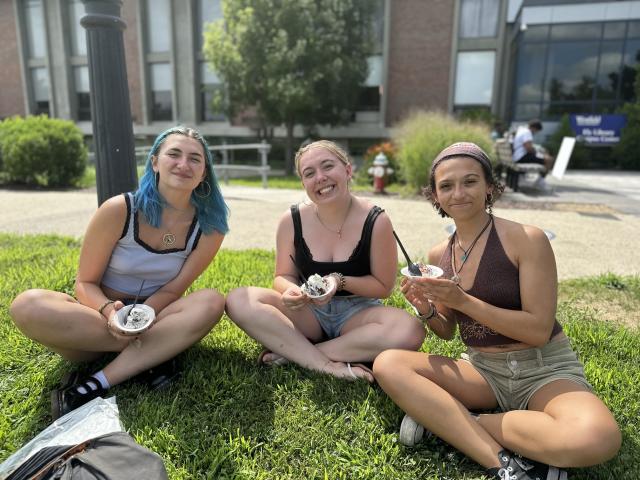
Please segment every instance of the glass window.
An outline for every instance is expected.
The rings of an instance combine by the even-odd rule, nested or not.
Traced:
[[[150,53],[170,52],[171,26],[170,21],[171,17],[170,0],[147,0],[146,4],[147,48]]]
[[[199,53],[202,49],[203,45],[203,33],[207,23],[210,23],[216,20],[223,18],[222,6],[221,5],[221,0],[198,0],[198,12],[199,18],[196,24],[196,48]]]
[[[31,58],[43,58],[46,54],[46,46],[44,14],[42,0],[26,0],[24,3],[24,8],[29,56]]]
[[[516,89],[517,101],[540,101],[542,98],[546,56],[547,44],[526,44],[521,47],[518,60],[516,83]]]
[[[173,82],[169,63],[155,63],[150,65],[151,89],[151,112],[152,120],[172,120],[172,88]]]
[[[529,120],[533,118],[540,118],[540,104],[536,103],[520,103],[516,105],[515,116],[515,120]]]
[[[547,100],[555,101],[562,100],[592,100],[598,59],[598,42],[565,42],[549,45],[549,57],[547,71],[547,82],[545,94]]]
[[[87,66],[81,66],[77,67],[74,67],[74,77],[77,106],[76,118],[80,121],[91,121],[91,116],[90,101],[89,72]]]
[[[218,109],[214,108],[213,101],[214,97],[221,89],[220,81],[215,72],[211,71],[207,63],[205,62],[200,62],[201,93],[200,97],[201,101],[201,121],[218,121],[223,120],[226,118],[223,112]]]
[[[622,59],[623,43],[620,41],[604,41],[601,46],[599,70],[597,78],[596,95],[596,99],[615,99],[617,94],[620,81],[620,71]]]
[[[628,38],[640,38],[640,21],[631,21],[633,22],[629,22]]]
[[[626,48],[623,59],[621,78],[621,91],[620,100],[624,102],[635,101],[635,95],[634,84],[636,76],[636,69],[639,62],[640,64],[640,39],[627,40]]]
[[[33,68],[31,71],[31,77],[33,89],[33,96],[35,107],[34,115],[45,114],[49,115],[49,79],[46,68]]]
[[[457,57],[455,91],[455,98],[454,103],[457,105],[490,105],[491,103],[494,79],[495,51],[475,51],[473,52],[459,52]]]
[[[549,33],[549,25],[534,25],[532,26],[527,26],[527,27],[523,34],[523,39],[526,41],[542,41],[547,40]]]
[[[604,24],[604,30],[603,39],[623,39],[625,35],[626,27],[626,22],[608,22]]]
[[[551,40],[578,40],[583,39],[587,40],[600,39],[602,35],[602,23],[578,23],[574,24],[557,24],[551,26]]]
[[[500,0],[462,0],[460,14],[460,38],[495,37],[497,34],[497,25],[499,13]]]
[[[373,47],[371,53],[374,54],[382,54],[384,47],[384,36],[385,4],[384,0],[375,0],[375,4],[373,14],[373,28],[372,26],[373,34]]]
[[[550,120],[558,120],[565,114],[592,113],[592,106],[591,102],[585,103],[587,102],[558,103],[554,102],[543,107],[543,118]]]
[[[85,14],[84,6],[80,0],[69,0],[69,8],[70,38],[72,55],[77,56],[87,56],[86,36],[85,29],[80,25],[80,20]]]

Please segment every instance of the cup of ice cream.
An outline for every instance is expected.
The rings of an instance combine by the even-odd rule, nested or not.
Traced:
[[[134,305],[128,305],[117,311],[114,326],[119,333],[123,335],[139,335],[148,329],[152,324],[155,319],[155,312],[153,308],[145,304],[136,304]]]
[[[326,279],[321,276],[317,274],[312,274],[307,280],[301,287],[307,296],[315,300],[324,298],[330,291],[331,287]]]
[[[418,263],[418,266],[422,274],[421,276],[413,275],[406,266],[401,269],[401,274],[407,277],[412,278],[419,278],[423,277],[430,278],[437,278],[443,275],[443,271],[440,267],[433,265]]]

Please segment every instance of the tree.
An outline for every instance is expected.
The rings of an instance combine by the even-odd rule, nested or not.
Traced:
[[[295,126],[300,125],[309,128],[319,124],[336,125],[346,123],[350,120],[360,88],[368,73],[367,57],[370,50],[372,30],[372,10],[374,3],[369,0],[222,0],[224,20],[211,23],[205,31],[204,55],[223,83],[218,100],[230,118],[246,110],[254,110],[260,127],[264,132],[269,127],[284,125],[287,131],[285,168],[290,174],[293,170],[293,135]]]
[[[613,152],[619,166],[624,169],[640,169],[640,63],[636,67],[636,74],[634,88],[635,99],[632,103],[628,103],[623,106],[622,111],[627,117],[627,121],[626,126],[622,129],[620,142],[614,148]]]

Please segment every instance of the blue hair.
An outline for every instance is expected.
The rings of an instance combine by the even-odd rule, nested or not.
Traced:
[[[162,145],[168,136],[174,134],[183,135],[195,139],[202,145],[206,159],[205,166],[206,175],[202,183],[207,182],[210,187],[209,195],[203,196],[207,189],[201,184],[192,192],[190,202],[195,208],[198,221],[203,232],[207,234],[215,230],[223,234],[229,232],[228,221],[229,210],[221,193],[218,182],[213,169],[213,157],[205,140],[199,132],[194,129],[182,126],[174,126],[159,134],[147,156],[145,170],[140,180],[139,187],[135,195],[135,207],[143,213],[148,223],[157,229],[160,225],[163,209],[167,203],[158,190],[156,182],[156,176],[152,166],[152,157],[157,155]]]

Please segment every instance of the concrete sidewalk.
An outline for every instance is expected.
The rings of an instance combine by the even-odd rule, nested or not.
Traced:
[[[564,279],[610,272],[626,275],[640,274],[640,173],[625,172],[618,175],[605,175],[601,173],[588,173],[574,174],[570,172],[561,182],[551,180],[555,189],[555,193],[542,195],[524,188],[519,193],[506,193],[494,210],[495,215],[542,228],[553,238],[551,243],[557,258],[559,279]],[[0,232],[27,234],[49,233],[81,237],[97,207],[97,195],[95,190],[61,192],[0,189]],[[261,248],[270,250],[275,248],[275,229],[280,218],[292,203],[303,201],[306,197],[302,190],[267,189],[227,186],[221,188],[231,210],[230,225],[231,230],[224,241],[223,248],[236,249]],[[397,196],[369,196],[372,201],[385,209],[394,223],[394,228],[412,255],[422,258],[430,246],[446,238],[452,225],[451,219],[442,219],[423,198],[402,199]]]

